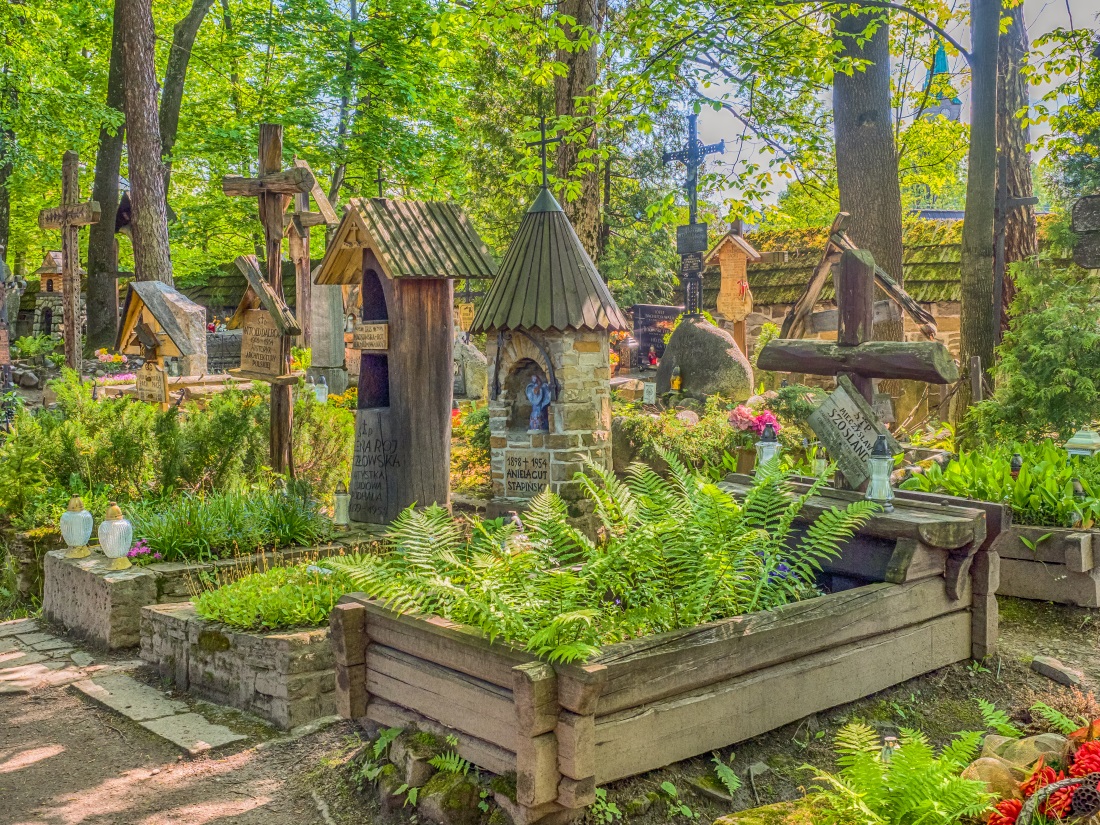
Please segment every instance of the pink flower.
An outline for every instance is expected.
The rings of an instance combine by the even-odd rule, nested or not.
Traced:
[[[755,428],[755,419],[751,410],[744,405],[740,405],[729,413],[729,421],[732,426],[740,431],[744,431]]]
[[[768,423],[772,425],[776,434],[780,432],[781,426],[776,417],[770,410],[764,410],[752,419],[752,428],[758,435],[762,435]]]

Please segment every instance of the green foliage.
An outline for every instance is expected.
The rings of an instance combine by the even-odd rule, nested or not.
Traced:
[[[721,757],[716,751],[712,755],[712,762],[716,776],[731,797],[734,797],[740,789],[742,784],[740,779],[731,767]],[[733,756],[731,753],[730,764],[733,760]]]
[[[964,437],[982,442],[1020,440],[1055,435],[1065,440],[1079,428],[1100,418],[1100,385],[1096,377],[1100,372],[1100,305],[1097,282],[1079,269],[1056,269],[1045,261],[1032,261],[1012,266],[1017,292],[1013,302],[1010,327],[998,352],[1000,360],[994,371],[997,388],[990,399],[974,406],[967,416]]]
[[[616,414],[622,417],[621,426],[626,437],[638,447],[638,455],[648,461],[659,461],[662,453],[673,452],[685,463],[695,468],[701,468],[710,463],[720,462],[723,453],[735,453],[739,448],[752,446],[756,439],[755,432],[735,429],[729,422],[730,403],[717,396],[710,396],[698,423],[692,424],[677,417],[679,410],[671,409],[655,415],[632,406],[616,410]]]
[[[129,517],[134,526],[135,539],[144,539],[152,552],[161,554],[166,562],[201,561],[250,554],[263,549],[315,545],[327,535],[329,523],[320,513],[305,484],[285,492],[258,490],[201,494],[187,494],[171,500],[138,502],[130,506]]]
[[[667,819],[672,820],[678,818],[683,818],[693,821],[700,819],[700,813],[693,811],[681,797],[677,788],[672,782],[665,780],[660,785],[660,790],[667,804]]]
[[[668,454],[664,456],[671,473],[666,481],[644,465],[632,466],[625,481],[593,466],[594,477],[576,476],[602,525],[598,544],[568,524],[566,503],[548,491],[534,498],[521,524],[473,518],[465,527],[440,507],[403,512],[386,536],[390,554],[327,560],[323,563],[348,574],[356,586],[398,611],[442,616],[554,661],[579,661],[595,655],[601,645],[769,608],[816,595],[815,578],[823,559],[831,557],[876,508],[864,500],[824,514],[799,535],[792,526],[807,497],[820,488],[820,482],[802,497],[792,494],[785,475],[775,466],[761,468],[744,502],[739,502]]]
[[[1056,731],[1064,736],[1068,736],[1083,727],[1088,725],[1088,720],[1076,721],[1057,710],[1042,702],[1037,702],[1029,709],[1042,718]]]
[[[975,700],[978,705],[984,722],[987,728],[992,729],[1002,736],[1014,738],[1019,738],[1023,736],[1023,732],[1013,725],[1007,714],[999,709],[991,702],[980,697]]]
[[[982,733],[962,733],[937,755],[925,735],[916,730],[902,729],[899,746],[886,755],[876,730],[859,721],[844,726],[837,734],[835,745],[839,770],[838,774],[818,773],[817,780],[823,783],[816,792],[826,804],[820,814],[822,822],[837,824],[855,822],[878,825],[948,825],[970,820],[984,814],[993,799],[983,782],[961,779],[959,774],[980,751]]]
[[[404,729],[394,727],[381,730],[375,740],[363,752],[358,766],[354,774],[361,791],[366,783],[373,782],[381,775],[387,764],[386,759],[390,745],[402,733]]]
[[[291,567],[278,567],[246,576],[216,589],[206,590],[195,601],[196,612],[205,619],[222,623],[237,629],[255,631],[282,630],[303,627],[318,627],[327,624],[329,614],[341,596],[352,589],[346,576],[309,564],[302,564]]]
[[[457,753],[458,742],[457,738],[453,736],[448,736],[447,741],[451,749],[435,755],[429,760],[429,764],[444,773],[453,774],[467,775],[472,765]]]
[[[1004,502],[1012,506],[1014,522],[1025,525],[1064,527],[1091,526],[1100,516],[1100,458],[1068,457],[1063,447],[1049,440],[1040,443],[988,446],[973,452],[963,452],[943,469],[935,463],[903,482],[901,488],[948,494],[985,501]],[[1022,456],[1023,464],[1017,478],[1013,479],[1011,471],[1012,455],[1017,452]],[[1074,482],[1080,485],[1080,494],[1075,491]]]
[[[30,336],[21,336],[11,343],[11,355],[16,358],[31,358],[52,353],[62,344],[61,339],[45,334]]]
[[[589,806],[589,810],[596,825],[612,825],[623,818],[622,812],[616,804],[608,799],[607,792],[605,788],[595,788],[595,801]]]

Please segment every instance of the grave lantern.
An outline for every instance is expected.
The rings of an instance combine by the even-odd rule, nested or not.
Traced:
[[[93,516],[85,507],[80,497],[74,495],[70,500],[67,510],[60,517],[59,527],[63,539],[69,549],[66,558],[75,559],[84,558],[91,555],[91,551],[87,545],[93,530]]]
[[[112,560],[109,569],[114,570],[122,570],[131,567],[128,554],[132,546],[133,530],[132,524],[124,517],[122,511],[116,503],[111,502],[98,530],[98,539],[106,557]]]
[[[323,374],[318,376],[317,380],[314,385],[314,390],[318,403],[323,404],[327,403],[329,392],[327,381]]]
[[[757,463],[757,467],[763,467],[780,454],[780,445],[773,424],[766,424],[760,439],[756,443]]]
[[[878,435],[868,461],[868,470],[870,477],[865,498],[880,504],[887,513],[893,510],[892,501],[895,497],[891,485],[891,476],[894,466],[894,460],[889,449],[886,436]]]
[[[334,492],[334,511],[333,524],[339,530],[347,530],[350,526],[350,518],[349,511],[351,496],[346,487],[343,481],[339,481]]]
[[[1100,434],[1085,426],[1077,432],[1065,445],[1066,452],[1070,457],[1077,456],[1090,458],[1100,452]]]
[[[1013,454],[1010,464],[1010,474],[1013,480],[1017,480],[1022,469],[1023,465],[1023,459],[1021,454],[1017,452]]]

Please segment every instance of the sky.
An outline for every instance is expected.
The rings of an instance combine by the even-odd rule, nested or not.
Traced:
[[[1029,35],[1032,41],[1059,27],[1091,28],[1100,32],[1100,0],[1025,0],[1025,14]],[[700,115],[699,124],[700,137],[706,144],[726,139],[732,147],[741,132],[741,126],[728,112],[716,112],[706,107]],[[948,30],[951,35],[969,49],[970,44],[969,31],[964,24]],[[963,103],[962,120],[969,121],[969,89],[965,87],[957,89]],[[1031,87],[1032,101],[1038,100],[1056,84],[1055,82]],[[961,71],[964,62],[962,56],[949,57],[949,62],[953,73]],[[1032,140],[1042,134],[1042,129],[1032,126]],[[771,203],[777,198],[782,188],[780,185],[772,194]]]

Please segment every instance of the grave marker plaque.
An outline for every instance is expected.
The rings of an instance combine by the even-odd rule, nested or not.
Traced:
[[[146,362],[136,374],[135,378],[136,394],[139,400],[150,403],[167,404],[169,398],[167,376],[165,371],[152,362]]]
[[[391,425],[389,409],[358,410],[356,418],[356,432],[350,488],[351,497],[350,514],[353,521],[380,524],[388,523],[399,515],[400,503],[396,497],[399,492],[392,482],[393,471],[398,470],[401,466],[396,428]]]
[[[246,312],[243,327],[241,358],[241,371],[276,378],[284,374],[284,368],[280,332],[268,312],[263,309],[253,309]]]
[[[548,451],[536,449],[507,449],[505,453],[505,497],[510,498],[531,498],[544,491],[550,483],[550,456]]]
[[[358,323],[355,328],[353,336],[353,348],[361,350],[389,350],[389,323]]]
[[[891,454],[895,455],[903,451],[901,447],[878,418],[871,407],[847,377],[842,375],[838,377],[838,387],[808,419],[809,425],[836,463],[848,484],[853,488],[858,487],[870,478],[867,463],[878,435],[885,435]]]
[[[7,366],[11,364],[9,330],[4,326],[0,324],[0,366]]]
[[[657,400],[656,383],[652,382],[645,382],[643,385],[643,404],[656,404]]]
[[[458,304],[457,311],[458,321],[460,329],[464,332],[468,332],[473,322],[476,313],[476,309],[473,303],[466,302]]]

